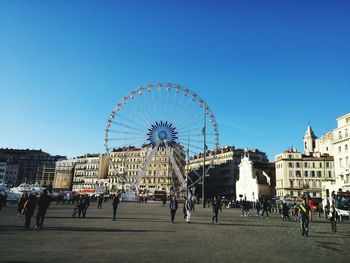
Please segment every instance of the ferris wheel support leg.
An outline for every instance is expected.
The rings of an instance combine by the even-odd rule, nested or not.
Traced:
[[[181,185],[180,186],[180,191],[185,191],[187,186],[182,174],[181,173],[181,172],[171,151],[167,143],[165,143],[166,150],[166,154],[167,154],[174,168],[175,173]]]
[[[135,190],[138,191],[139,185],[142,178],[145,174],[148,167],[156,153],[158,151],[159,143],[156,144],[156,145],[148,154],[145,161],[142,166],[139,170],[137,174],[136,179],[134,185]]]

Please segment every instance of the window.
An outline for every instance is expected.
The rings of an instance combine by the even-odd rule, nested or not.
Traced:
[[[345,137],[348,137],[348,129],[345,129]]]
[[[289,173],[289,177],[293,177],[293,171],[290,170]]]
[[[326,168],[330,168],[330,163],[328,162],[326,162]]]
[[[322,162],[320,162],[319,165],[320,168],[324,167],[323,166]]]
[[[311,171],[311,177],[315,177],[315,171]]]
[[[308,171],[304,171],[304,177],[308,177]]]
[[[339,168],[342,168],[343,167],[342,162],[342,158],[339,158]]]
[[[338,147],[338,151],[340,154],[341,150],[341,146]]]
[[[332,172],[330,171],[328,171],[328,177],[331,178],[332,176]]]
[[[322,172],[321,171],[317,171],[317,177],[322,177]]]
[[[348,150],[348,145],[346,143],[345,148],[345,152],[349,151]]]
[[[346,168],[350,167],[349,166],[349,158],[347,155],[345,163]]]
[[[296,177],[301,177],[301,171],[300,170],[296,170],[295,175],[296,173]]]
[[[306,161],[304,164],[305,169],[306,168],[308,168],[308,163]]]
[[[292,168],[293,166],[292,162],[289,162],[288,165],[289,168]]]
[[[296,168],[300,168],[300,166],[299,162],[296,162]]]
[[[340,130],[338,133],[338,139],[342,139],[342,134]]]

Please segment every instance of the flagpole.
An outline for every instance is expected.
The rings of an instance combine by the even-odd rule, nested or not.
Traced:
[[[205,206],[205,196],[204,192],[205,182],[205,170],[206,152],[206,102],[204,102],[204,120],[203,137],[203,162],[202,179],[202,204],[204,208]]]

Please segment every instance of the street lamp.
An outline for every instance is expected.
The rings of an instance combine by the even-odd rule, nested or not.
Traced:
[[[203,162],[202,179],[202,204],[204,208],[205,206],[205,200],[204,202],[205,196],[204,192],[205,182],[205,175],[206,171],[205,168],[206,154],[206,150],[207,146],[206,145],[206,102],[204,102],[204,126],[202,131],[203,133]]]

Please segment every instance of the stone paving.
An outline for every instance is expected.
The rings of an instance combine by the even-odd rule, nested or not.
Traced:
[[[184,222],[181,203],[176,215],[175,224],[171,224],[168,206],[164,207],[159,203],[121,203],[118,209],[117,221],[111,221],[111,203],[103,204],[103,210],[97,210],[97,204],[93,202],[88,210],[86,218],[71,218],[73,205],[60,205],[52,204],[49,208],[43,230],[24,230],[24,218],[17,215],[15,205],[9,205],[0,211],[0,262],[349,262],[350,254],[350,224],[347,220],[338,225],[338,233],[331,233],[330,223],[324,219],[315,218],[311,225],[310,237],[301,236],[298,222],[283,221],[279,215],[274,214],[268,219],[260,219],[255,216],[241,217],[238,209],[231,209],[225,208],[219,215],[219,225],[211,224],[211,208],[204,208],[197,206],[192,218],[192,223],[188,224]],[[35,219],[33,216],[32,223],[33,228]]]

